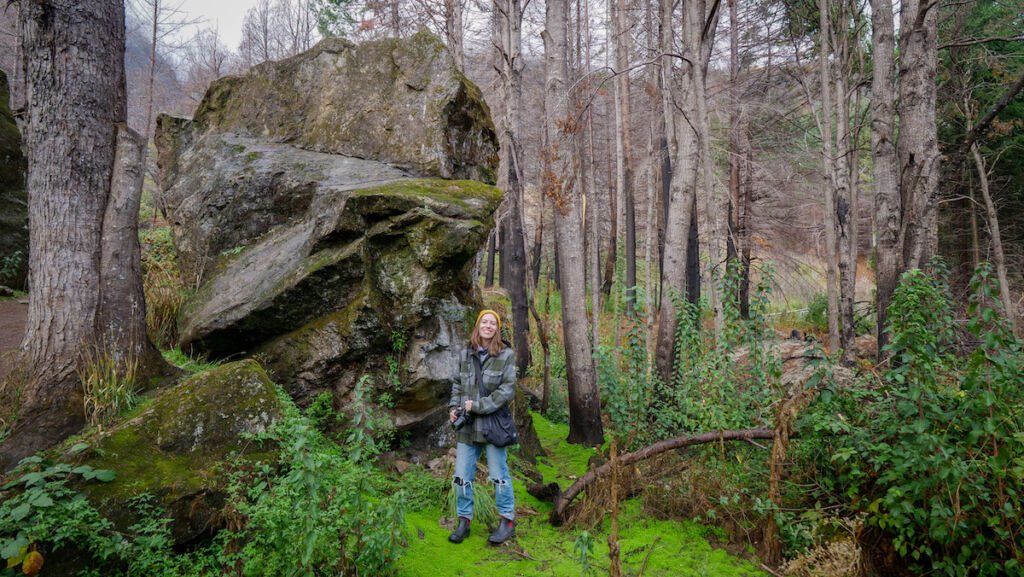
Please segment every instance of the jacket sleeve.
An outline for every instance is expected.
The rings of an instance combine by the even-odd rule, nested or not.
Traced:
[[[487,414],[495,412],[510,402],[514,396],[515,392],[516,374],[516,366],[514,352],[510,349],[506,349],[507,352],[500,386],[489,395],[480,398],[478,403],[475,403],[472,409],[472,413]]]
[[[460,361],[457,374],[452,383],[451,390],[450,399],[448,404],[449,410],[453,409],[461,404],[460,400],[464,398],[466,393],[463,386],[462,377],[467,359],[466,351],[464,349],[459,356]]]

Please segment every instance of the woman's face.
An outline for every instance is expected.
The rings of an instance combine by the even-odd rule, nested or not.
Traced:
[[[480,320],[478,326],[479,335],[484,339],[489,340],[493,338],[497,332],[498,328],[498,322],[495,316],[491,314],[485,314]]]

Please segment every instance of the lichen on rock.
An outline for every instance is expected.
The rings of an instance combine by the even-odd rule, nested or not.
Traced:
[[[344,406],[356,381],[367,374],[392,397],[394,423],[406,429],[439,425],[465,331],[466,310],[479,306],[471,276],[475,257],[488,239],[502,194],[492,184],[497,168],[497,140],[482,93],[456,69],[441,41],[425,32],[408,37],[356,44],[328,38],[309,51],[286,60],[258,65],[245,75],[215,81],[192,120],[160,117],[157,138],[162,188],[183,275],[197,287],[178,320],[183,347],[225,359],[257,355],[301,407],[322,391],[332,391],[338,408]],[[398,333],[407,346],[395,351]]]

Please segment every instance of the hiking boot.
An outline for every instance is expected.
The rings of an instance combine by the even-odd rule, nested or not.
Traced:
[[[501,544],[515,536],[514,521],[502,517],[496,530],[492,533],[488,539],[489,542],[493,544]]]
[[[453,543],[460,543],[470,534],[470,520],[464,517],[458,517],[458,523],[455,529],[449,536],[449,541]]]

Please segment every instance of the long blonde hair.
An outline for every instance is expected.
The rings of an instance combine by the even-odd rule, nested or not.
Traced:
[[[469,342],[471,351],[475,352],[480,348],[487,348],[489,356],[496,357],[501,353],[504,348],[504,344],[501,338],[500,327],[500,317],[494,316],[498,322],[498,328],[493,336],[490,340],[485,342],[479,331],[479,320],[486,315],[481,315],[474,327],[471,333]],[[489,312],[487,314],[497,314]]]

